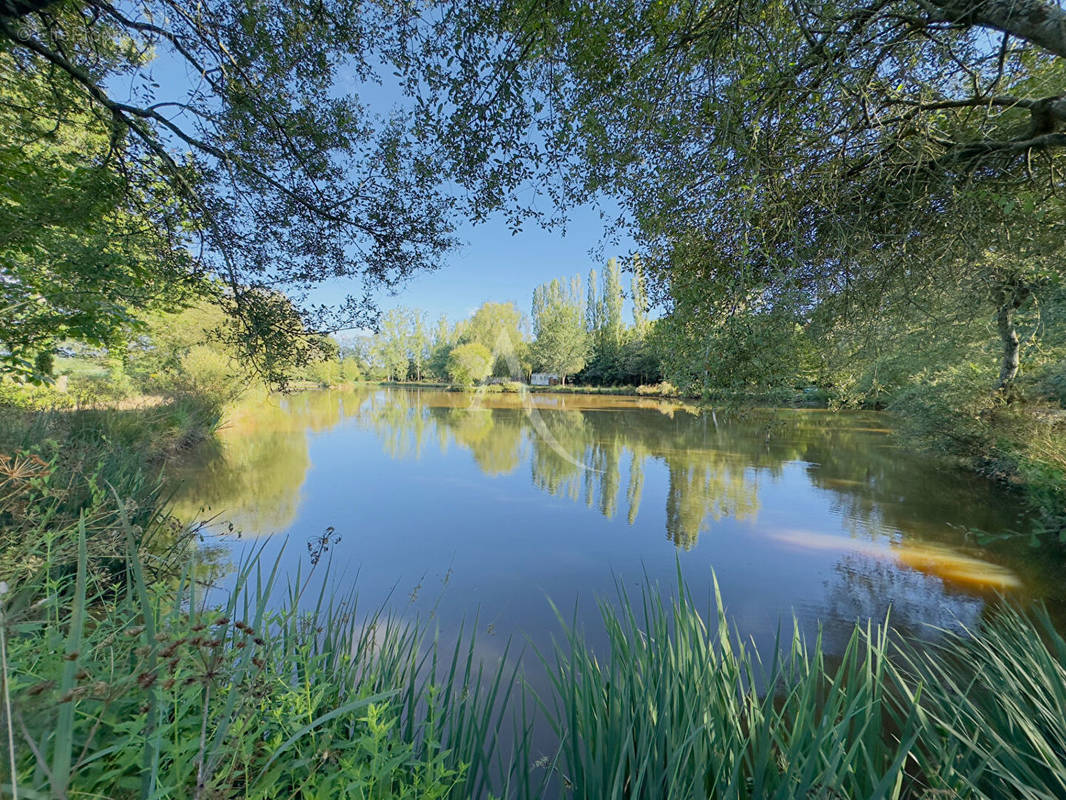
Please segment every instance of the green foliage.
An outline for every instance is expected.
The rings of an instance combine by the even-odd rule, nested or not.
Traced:
[[[386,74],[398,74],[402,91],[409,88],[401,74],[424,44],[435,49],[441,42],[412,10],[331,0],[313,10],[273,0],[249,5],[214,4],[201,15],[188,15],[176,0],[146,0],[124,9],[87,9],[80,3],[9,3],[0,16],[0,49],[6,98],[0,160],[4,189],[31,188],[2,218],[32,223],[45,249],[27,260],[26,279],[5,288],[27,297],[32,285],[46,283],[53,264],[65,275],[51,275],[68,304],[51,297],[47,314],[60,318],[83,284],[101,291],[83,319],[63,322],[68,336],[84,333],[94,341],[111,332],[106,320],[147,302],[164,262],[122,252],[128,233],[134,250],[143,227],[157,232],[169,261],[192,262],[183,275],[224,280],[228,291],[218,299],[236,319],[240,357],[275,378],[274,359],[302,350],[305,330],[373,324],[372,288],[393,288],[414,272],[439,266],[441,255],[455,245],[455,223],[510,205],[499,174],[486,173],[477,147],[462,156],[435,135],[430,107],[411,101],[386,109],[360,100],[355,87],[373,84]],[[307,298],[313,286],[333,278],[365,287],[336,308],[321,307]],[[58,133],[70,146],[61,159],[27,164],[18,149]],[[156,54],[182,74],[207,75],[205,81],[157,83]],[[13,363],[27,370],[37,358],[28,337]],[[283,312],[273,296],[275,287],[286,286],[295,317]],[[165,279],[165,299],[177,300],[182,281]],[[29,120],[26,136],[9,119]],[[50,217],[60,223],[54,228],[37,224]]]
[[[340,370],[340,376],[343,381],[349,383],[358,382],[364,378],[363,368],[358,359],[349,356],[341,359]]]
[[[579,631],[568,627],[566,642],[547,663],[552,679],[551,697],[543,698],[550,723],[562,743],[556,769],[575,797],[721,798],[878,797],[1055,797],[1065,790],[1061,715],[1066,711],[1066,641],[1041,610],[1034,621],[1009,608],[996,614],[979,632],[947,633],[931,654],[907,641],[894,645],[885,627],[856,626],[840,660],[827,661],[819,641],[806,644],[795,631],[769,660],[761,660],[732,630],[720,595],[706,622],[680,580],[676,600],[664,602],[659,586],[646,585],[636,604],[620,586],[617,603],[600,603],[610,652],[594,654]]]
[[[717,391],[732,392],[762,392],[777,388],[791,389],[809,383],[812,377],[808,362],[809,345],[803,329],[791,314],[771,312],[733,315],[717,320],[708,320],[701,314],[678,304],[670,315],[657,323],[656,328],[665,376],[688,394],[711,394]]]
[[[481,344],[496,356],[511,356],[523,338],[521,328],[523,321],[522,314],[512,302],[503,303],[484,302],[464,324],[460,337],[461,341]]]
[[[140,408],[36,411],[0,406],[0,573],[10,584],[30,578],[51,558],[54,565],[74,564],[79,523],[86,529],[92,569],[112,579],[113,568],[124,561],[125,545],[115,539],[115,527],[123,513],[143,531],[152,530],[163,554],[179,535],[172,525],[158,518],[160,472],[169,456],[205,438],[219,424],[219,409],[197,398],[185,396],[163,404]],[[121,493],[124,502],[116,503],[109,487]]]
[[[470,797],[487,778],[494,725],[492,699],[506,684],[502,673],[459,686],[454,679],[469,667],[470,652],[459,649],[439,665],[421,626],[410,627],[377,612],[361,617],[352,599],[320,598],[318,613],[299,613],[300,577],[290,587],[281,610],[270,601],[278,565],[261,564],[256,556],[238,567],[232,595],[222,606],[203,609],[192,573],[184,569],[173,585],[149,583],[136,550],[129,551],[129,584],[118,589],[101,584],[87,568],[83,533],[74,580],[43,578],[20,585],[3,610],[8,647],[8,675],[22,737],[17,750],[20,787],[49,794],[100,793],[112,798],[241,794],[253,798],[307,797],[410,798]],[[128,521],[120,520],[131,548],[135,531]],[[59,595],[66,602],[36,602]],[[475,730],[486,734],[485,740],[470,737]]]
[[[993,612],[979,630],[948,634],[930,654],[906,650],[895,681],[906,687],[905,701],[919,704],[923,720],[912,756],[933,791],[946,795],[983,798],[1010,797],[1026,798],[1053,797],[1066,793],[1066,736],[1059,721],[1066,710],[1066,641],[1043,607],[1026,616],[1010,606]]]
[[[535,339],[532,351],[532,361],[539,369],[564,376],[580,372],[588,358],[590,344],[580,304],[580,279],[575,278],[567,291],[558,279],[537,288],[533,300],[533,322]]]
[[[227,339],[230,322],[223,310],[213,303],[201,302],[176,314],[162,313],[148,316],[146,333],[126,353],[126,369],[143,391],[168,395],[192,394],[208,398],[220,405],[232,401],[256,381],[248,369],[242,366],[235,349]]]
[[[885,632],[856,629],[837,667],[825,662],[819,642],[808,648],[796,632],[768,664],[761,663],[739,636],[731,634],[720,595],[716,615],[717,631],[708,628],[679,579],[679,599],[667,606],[656,587],[647,586],[636,607],[620,588],[620,610],[604,601],[601,610],[609,640],[609,655],[596,658],[576,631],[568,629],[567,648],[557,650],[551,669],[554,703],[548,711],[552,726],[563,742],[559,768],[578,797],[629,798],[735,797],[742,798],[829,796],[854,797],[898,797],[917,721],[913,713],[902,714],[896,738],[883,735],[892,718],[887,670],[889,644]]]
[[[635,390],[638,395],[649,396],[678,397],[680,393],[677,387],[667,381],[660,382],[662,383],[651,385],[639,385]]]
[[[307,365],[302,372],[303,376],[323,388],[327,388],[339,385],[344,379],[344,371],[342,362],[331,359],[325,359]],[[355,374],[358,376],[358,369]]]
[[[114,167],[115,150],[123,151],[130,145],[122,135],[79,105],[74,81],[22,71],[9,53],[0,51],[0,75],[6,102],[0,106],[0,220],[0,264],[6,279],[0,283],[0,371],[39,380],[51,374],[47,359],[58,343],[69,338],[101,347],[121,348],[139,331],[141,313],[152,308],[177,308],[202,290],[184,246],[180,205],[158,194],[128,186]]]
[[[448,375],[453,382],[461,386],[468,387],[483,380],[489,376],[492,370],[493,362],[492,354],[488,348],[479,343],[467,343],[458,346],[451,350],[448,359]]]

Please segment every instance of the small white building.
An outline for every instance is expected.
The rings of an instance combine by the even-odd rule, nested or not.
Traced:
[[[552,373],[532,373],[530,380],[530,384],[534,386],[553,386],[562,383],[562,379],[558,374]]]

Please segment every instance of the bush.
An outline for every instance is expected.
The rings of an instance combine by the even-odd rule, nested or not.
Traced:
[[[677,387],[666,380],[658,384],[637,386],[636,393],[643,396],[679,397],[680,393]]]
[[[492,356],[490,350],[480,343],[467,343],[454,348],[448,356],[448,374],[452,381],[458,385],[468,387],[488,377],[492,367]]]
[[[301,377],[314,383],[323,388],[327,388],[339,385],[343,378],[342,364],[335,360],[330,359],[315,362],[308,364],[300,371]]]
[[[1066,359],[1045,370],[1043,374],[1038,379],[1034,388],[1035,393],[1050,400],[1062,408],[1066,408]]]
[[[340,366],[341,377],[345,382],[352,383],[363,380],[364,376],[357,359],[352,357],[346,357],[342,359]]]

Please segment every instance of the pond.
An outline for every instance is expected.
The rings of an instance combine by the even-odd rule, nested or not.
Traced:
[[[281,561],[283,573],[307,572],[310,553],[328,540],[329,575],[320,567],[314,575],[344,590],[357,585],[362,604],[432,618],[446,636],[463,622],[476,629],[481,653],[491,658],[512,638],[529,651],[548,651],[561,630],[555,611],[587,628],[596,644],[597,599],[612,597],[619,587],[638,592],[646,579],[674,589],[679,566],[697,599],[710,598],[715,575],[732,623],[761,647],[795,624],[812,638],[821,627],[829,654],[842,647],[856,619],[890,620],[895,629],[917,636],[935,636],[935,627],[974,626],[1000,593],[1027,603],[1040,598],[1061,609],[1059,565],[1035,557],[1022,538],[982,547],[983,535],[1027,529],[1020,500],[999,486],[900,447],[882,413],[832,413],[816,410],[710,410],[675,401],[612,396],[480,394],[370,387],[351,391],[317,391],[278,396],[236,410],[214,446],[203,449],[174,476],[178,512],[189,519],[211,517],[227,558],[256,545]]]

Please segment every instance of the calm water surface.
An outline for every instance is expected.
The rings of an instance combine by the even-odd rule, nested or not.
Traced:
[[[179,512],[190,518],[218,515],[211,527],[223,533],[231,523],[242,535],[221,539],[229,558],[264,542],[268,556],[279,553],[288,574],[308,567],[308,540],[333,530],[331,581],[344,589],[357,584],[362,602],[435,618],[444,634],[475,618],[482,654],[491,657],[511,637],[544,650],[560,630],[549,600],[587,626],[596,643],[596,600],[642,584],[645,576],[670,589],[678,562],[697,598],[709,598],[714,570],[732,621],[761,646],[795,621],[812,636],[822,623],[828,649],[839,649],[856,619],[889,617],[901,631],[929,637],[931,626],[976,625],[1000,592],[1022,600],[1045,599],[1061,609],[1061,566],[1036,557],[1022,542],[981,548],[971,531],[1025,530],[1026,522],[1017,499],[996,486],[901,448],[891,435],[885,414],[811,411],[704,412],[683,403],[632,398],[562,395],[469,395],[435,391],[368,388],[354,391],[320,391],[281,396],[237,410],[214,448],[207,448],[176,476]]]

